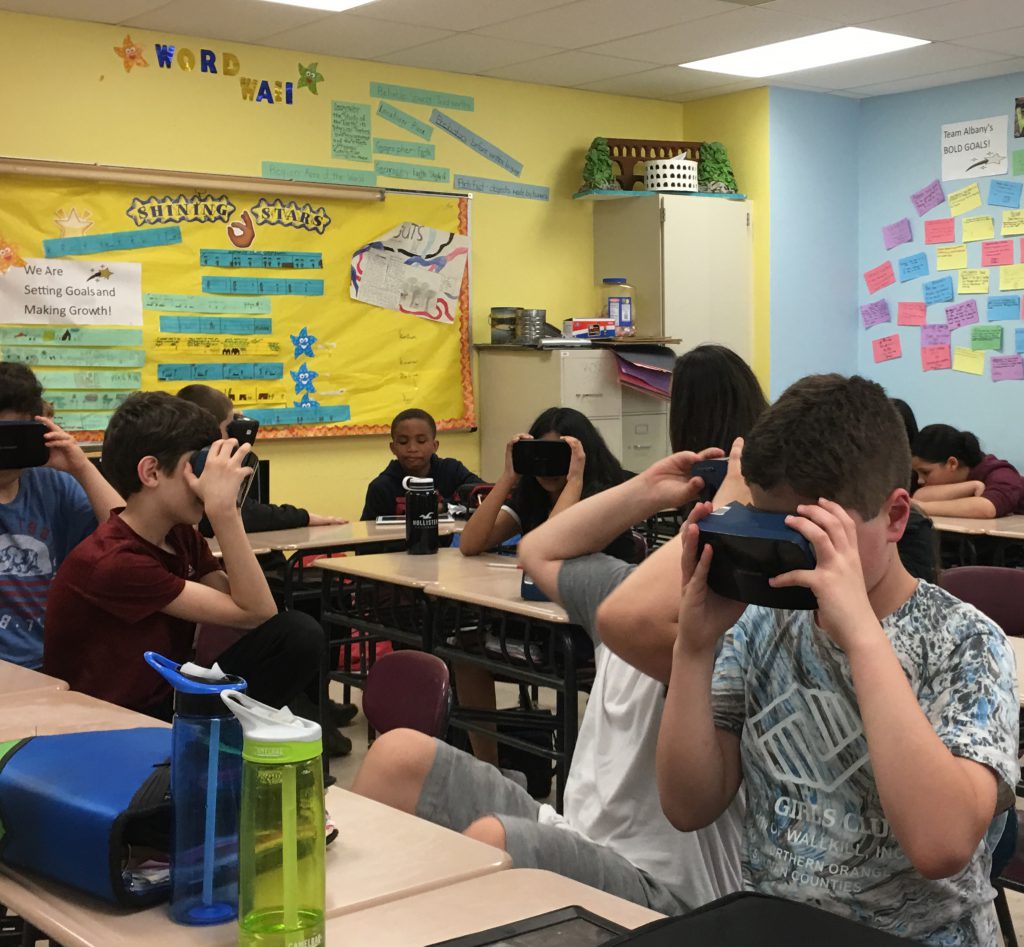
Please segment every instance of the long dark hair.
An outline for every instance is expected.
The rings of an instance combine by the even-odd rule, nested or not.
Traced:
[[[950,457],[956,457],[962,465],[972,468],[981,462],[984,456],[977,437],[969,431],[961,431],[949,425],[941,424],[933,424],[923,428],[914,439],[911,447],[912,455],[930,463],[943,463]]]
[[[582,497],[588,497],[624,481],[628,476],[590,420],[578,410],[564,407],[552,407],[540,413],[529,429],[529,435],[538,439],[553,432],[563,436],[571,436],[580,441],[586,456]],[[519,483],[525,503],[531,511],[542,511],[545,519],[552,505],[550,495],[543,489],[534,476],[524,475]]]
[[[684,450],[699,451],[708,447],[717,447],[728,452],[736,437],[746,436],[768,404],[757,380],[747,363],[734,352],[724,346],[705,344],[696,347],[677,358],[672,375],[669,425],[672,450],[676,452]]]

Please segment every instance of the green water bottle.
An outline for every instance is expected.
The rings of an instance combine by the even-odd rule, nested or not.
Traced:
[[[325,818],[321,756],[322,740],[320,725],[295,716],[286,707],[277,710],[236,691],[224,691],[220,697],[240,721],[243,732],[241,807],[239,838],[239,896],[238,911],[240,947],[323,947],[325,934]]]

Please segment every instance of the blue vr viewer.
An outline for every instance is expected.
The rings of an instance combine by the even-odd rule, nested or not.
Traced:
[[[754,510],[736,503],[716,510],[698,523],[699,532],[698,555],[709,543],[713,550],[708,582],[711,589],[718,594],[736,601],[782,609],[812,610],[817,608],[817,601],[810,589],[802,587],[775,589],[768,585],[769,578],[794,570],[815,568],[816,560],[812,546],[803,536],[785,524],[785,515]]]

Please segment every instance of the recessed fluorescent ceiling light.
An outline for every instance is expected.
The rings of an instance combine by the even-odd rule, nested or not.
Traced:
[[[847,27],[679,65],[683,68],[755,78],[784,74],[883,54],[926,44],[931,41],[854,27]]]
[[[372,2],[372,0],[266,0],[271,2],[299,7],[335,12],[339,12]]]

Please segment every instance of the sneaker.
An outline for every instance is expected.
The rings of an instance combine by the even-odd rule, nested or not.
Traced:
[[[329,757],[339,757],[348,755],[352,749],[352,743],[350,739],[333,727],[326,727],[322,730],[324,746]]]
[[[325,811],[325,844],[329,846],[338,837],[339,831],[332,819],[330,813]]]
[[[349,725],[358,714],[358,709],[356,705],[352,703],[341,703],[329,699],[327,716],[333,726],[340,728]]]

